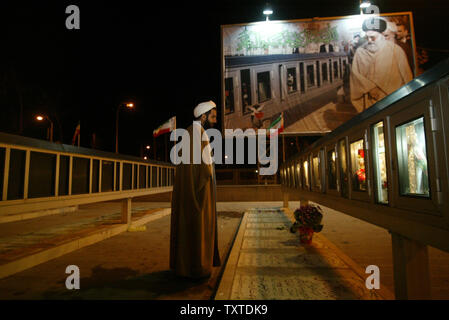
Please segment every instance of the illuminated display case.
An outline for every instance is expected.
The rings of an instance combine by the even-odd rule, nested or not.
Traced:
[[[303,162],[303,169],[304,175],[303,173],[304,179],[304,186],[307,190],[308,189],[310,188],[309,175],[309,167],[308,162],[309,161],[305,160]]]
[[[315,189],[319,189],[321,188],[320,169],[320,161],[318,155],[314,155],[312,158],[312,170],[313,188]]]
[[[295,163],[295,173],[298,183],[297,188],[301,188],[302,187],[301,174],[301,165],[300,161],[296,162]]]
[[[426,140],[424,132],[424,118],[421,117],[417,119],[396,127],[396,137],[398,160],[399,188],[400,195],[405,196],[409,196],[430,197],[429,183],[428,164],[426,148]]]
[[[367,192],[367,184],[365,162],[365,157],[364,140],[360,139],[350,144],[351,166],[351,176],[352,190],[356,191]]]
[[[348,176],[347,160],[346,147],[346,143],[345,139],[341,139],[338,143],[338,165],[339,163],[340,185],[341,195],[344,197],[348,198],[349,197]]]
[[[375,200],[377,203],[388,204],[389,201],[388,196],[388,185],[387,166],[386,159],[385,138],[384,125],[382,120],[372,126],[371,132],[372,138],[373,162],[374,180]]]
[[[332,149],[328,150],[327,151],[327,169],[328,185],[328,189],[335,190],[337,190],[337,170],[336,159],[337,161],[335,148]]]

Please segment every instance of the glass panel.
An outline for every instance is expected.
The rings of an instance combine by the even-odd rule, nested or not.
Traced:
[[[241,91],[242,101],[242,107],[243,113],[250,111],[250,110],[246,108],[252,104],[251,89],[250,74],[250,70],[248,69],[244,69],[246,70],[241,70],[240,74],[241,78],[241,87],[242,93]]]
[[[305,187],[308,188],[309,188],[309,180],[308,165],[308,161],[304,161],[303,164],[304,175],[305,183]]]
[[[388,183],[387,178],[386,159],[385,150],[384,129],[382,121],[372,126],[373,148],[374,177],[374,183],[376,199],[376,202],[381,203],[388,204]]]
[[[122,186],[122,190],[130,190],[132,185],[132,164],[126,163],[124,163],[123,165],[122,180],[123,178]]]
[[[336,61],[332,62],[334,63],[334,78],[337,79],[338,77],[338,62]]]
[[[92,193],[98,193],[99,191],[99,160],[94,159],[93,161],[92,176]]]
[[[304,68],[304,63],[302,62],[300,62],[300,89],[303,94],[305,91],[305,85]]]
[[[69,156],[65,156],[61,155],[60,158],[59,180],[59,194],[60,196],[64,195],[68,195],[68,191],[69,171],[69,160],[70,162]]]
[[[329,70],[330,80],[331,84],[333,82],[332,71],[332,61],[333,60],[329,59]]]
[[[90,165],[90,159],[84,158],[73,157],[72,178],[72,195],[79,194],[85,194],[89,192],[89,187]]]
[[[11,149],[10,154],[9,176],[8,179],[8,187],[7,200],[23,199],[23,193],[25,170],[26,152],[23,150]]]
[[[114,162],[110,161],[102,160],[102,172],[101,191],[104,192],[113,191],[114,177]]]
[[[346,144],[344,140],[340,140],[338,146],[338,153],[340,177],[341,191],[343,197],[348,197],[348,175],[346,157]]]
[[[225,112],[226,114],[234,112],[234,91],[233,78],[226,78],[225,81]]]
[[[312,160],[313,174],[313,186],[316,187],[321,187],[321,184],[319,172],[319,159],[318,157],[314,157]]]
[[[157,167],[155,167],[153,166],[151,170],[152,170],[152,182],[151,186],[153,187],[157,187]]]
[[[296,68],[288,68],[287,71],[287,81],[288,93],[291,93],[297,91],[297,83],[296,72]]]
[[[271,72],[267,71],[266,72],[258,73],[257,75],[258,101],[259,103],[267,101],[267,100],[271,99],[271,88],[270,77],[270,73]]]
[[[120,189],[120,162],[116,162],[116,187],[115,191],[119,191]]]
[[[316,79],[317,77],[317,86],[320,87],[321,85],[319,72],[320,68],[320,62],[318,61],[316,61],[316,65],[317,75]]]
[[[398,157],[399,183],[401,195],[414,195],[426,197],[429,197],[429,191],[428,170],[426,150],[426,143],[424,129],[424,117],[420,118],[400,126],[396,127],[396,137]]]
[[[336,166],[336,155],[335,150],[331,150],[327,152],[327,168],[329,184],[329,189],[337,189],[337,185]]]
[[[367,191],[366,180],[365,166],[364,147],[364,140],[362,139],[357,141],[350,144],[351,158],[351,168],[352,172],[351,173],[352,187],[354,191]]]
[[[307,86],[309,87],[313,87],[315,84],[315,80],[314,67],[313,65],[309,65],[306,67],[307,73]]]
[[[54,196],[54,192],[56,163],[56,154],[51,154],[36,152],[30,152],[29,186],[28,187],[28,197],[30,198],[47,197]]]
[[[139,165],[139,188],[142,189],[146,188],[146,166],[144,165]]]

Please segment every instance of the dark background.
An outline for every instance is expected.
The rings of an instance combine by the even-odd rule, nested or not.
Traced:
[[[178,127],[186,127],[191,123],[193,107],[199,102],[211,99],[217,103],[220,120],[221,114],[221,50],[220,25],[261,21],[265,19],[262,13],[266,1],[211,1],[207,2],[139,1],[39,1],[17,2],[1,5],[0,115],[0,131],[45,139],[47,124],[33,120],[37,113],[47,113],[55,122],[54,139],[70,145],[77,122],[81,121],[81,146],[92,147],[92,133],[96,134],[96,148],[108,151],[115,151],[115,114],[118,104],[132,100],[136,105],[135,111],[121,110],[120,115],[120,153],[140,156],[141,145],[153,144],[152,130],[176,114]],[[423,67],[428,68],[449,55],[449,0],[385,0],[371,2],[380,8],[381,13],[413,11],[417,47],[429,49],[430,61]],[[353,15],[359,13],[359,2],[355,0],[299,1],[278,1],[270,1],[274,12],[270,20],[283,20]],[[65,28],[66,6],[74,4],[80,8],[80,30],[69,30]],[[161,150],[165,138],[161,136],[157,139]],[[20,124],[21,107],[23,111],[23,128]]]

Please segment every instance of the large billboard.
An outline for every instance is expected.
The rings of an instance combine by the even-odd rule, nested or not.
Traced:
[[[415,46],[412,16],[411,12],[376,15],[361,15],[333,18],[318,18],[303,20],[281,21],[267,21],[247,24],[225,25],[221,27],[222,45],[222,100],[224,129],[266,129],[283,119],[284,133],[311,135],[329,132],[411,80],[415,74]]]

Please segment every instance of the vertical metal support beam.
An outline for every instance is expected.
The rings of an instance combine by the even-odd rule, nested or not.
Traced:
[[[73,164],[73,156],[70,156],[69,159],[69,182],[68,191],[68,195],[72,195],[72,180]]]
[[[131,163],[131,169],[132,167],[131,174],[131,190],[132,190],[136,189],[134,187],[134,173],[135,167],[134,163]]]
[[[29,180],[30,162],[30,150],[26,150],[25,167],[24,180],[23,189],[24,187],[23,194],[23,199],[27,199],[28,198]]]
[[[159,187],[160,187],[160,183],[159,185],[160,180],[159,175],[160,177],[160,169],[162,168],[158,167],[157,168],[157,179],[156,186]]]
[[[117,191],[116,188],[116,172],[117,162],[114,161],[113,164],[113,187],[112,191]]]
[[[151,166],[149,167],[150,173],[150,180],[149,185],[150,189],[152,187],[153,175],[153,169],[152,171],[153,166]]]
[[[99,170],[98,183],[99,193],[103,192],[102,191],[102,164],[103,160],[100,159],[99,162]]]
[[[149,171],[150,167],[149,166],[145,166],[145,179],[146,181],[145,188],[148,189],[149,181],[148,182],[149,178]]]
[[[120,162],[119,177],[119,191],[122,191],[123,181],[123,162]]]
[[[128,227],[130,226],[131,222],[132,203],[132,198],[127,198],[123,200],[122,201],[122,207],[121,218],[121,222],[128,225]]]
[[[391,232],[392,240],[394,276],[395,295],[397,299],[403,300],[408,299],[431,299],[429,264],[428,253],[427,246],[416,241],[406,238],[401,235]]]
[[[90,158],[90,162],[89,179],[89,194],[93,193],[92,192],[93,176],[93,158]]]
[[[59,195],[59,189],[60,165],[60,154],[57,154],[56,159],[55,176],[55,186],[54,190],[55,194],[55,197],[58,197]]]
[[[8,191],[9,173],[10,156],[11,148],[9,148],[7,147],[5,151],[4,173],[3,180],[3,187],[2,200],[5,201],[7,200]]]

